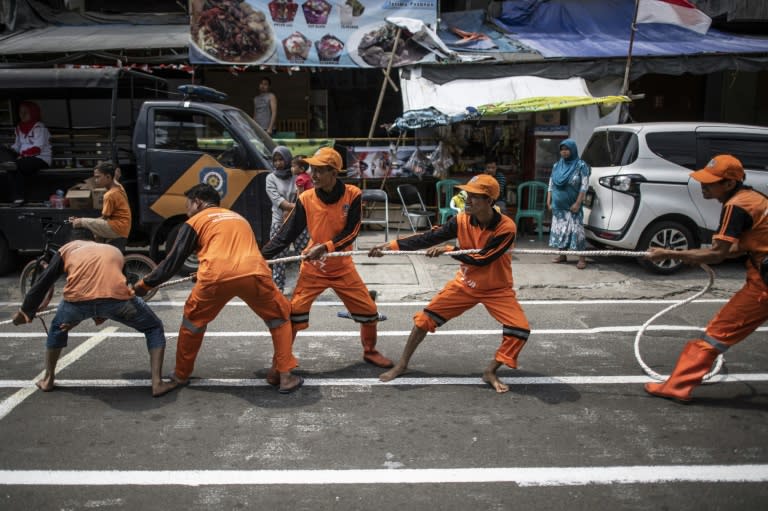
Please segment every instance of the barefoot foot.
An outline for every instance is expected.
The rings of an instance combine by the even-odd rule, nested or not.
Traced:
[[[189,384],[189,380],[183,381],[176,380],[172,378],[168,381],[161,381],[158,385],[153,385],[152,390],[152,397],[159,397],[164,395],[180,387],[186,386]]]
[[[490,372],[487,371],[483,373],[482,380],[496,390],[497,393],[503,393],[508,392],[509,388],[506,384],[502,383],[498,378],[495,373]]]
[[[36,387],[43,392],[48,392],[53,391],[55,387],[53,382],[53,378],[45,377],[35,383]]]
[[[396,378],[404,373],[407,367],[402,367],[398,365],[387,371],[379,376],[379,380],[383,382],[387,382],[392,380]]]

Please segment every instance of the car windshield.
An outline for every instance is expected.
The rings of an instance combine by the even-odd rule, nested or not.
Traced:
[[[607,167],[627,165],[635,161],[637,157],[637,149],[638,145],[636,133],[626,131],[615,131],[601,130],[594,133],[590,139],[583,153],[582,158],[592,167]]]
[[[242,111],[235,109],[225,111],[225,116],[235,125],[241,130],[240,132],[247,137],[249,142],[267,162],[272,162],[272,152],[275,146],[274,142],[268,134],[249,116]]]

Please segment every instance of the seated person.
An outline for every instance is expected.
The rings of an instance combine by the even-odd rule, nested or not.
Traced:
[[[39,106],[33,102],[25,101],[19,105],[19,117],[20,121],[15,130],[15,141],[11,147],[16,154],[16,161],[9,161],[2,164],[8,173],[14,206],[22,206],[25,201],[24,193],[26,177],[31,176],[41,170],[50,166],[52,159],[52,153],[50,141],[50,132],[40,120],[41,116]]]
[[[458,214],[459,212],[463,212],[466,200],[467,194],[464,190],[460,190],[457,194],[452,197],[449,206],[452,209]]]
[[[94,169],[93,177],[95,188],[107,188],[103,199],[102,216],[98,218],[71,217],[70,220],[75,228],[85,228],[92,231],[98,241],[105,241],[123,250],[130,232],[132,216],[126,192],[122,186],[117,180],[119,176],[119,169],[109,162],[101,162]]]

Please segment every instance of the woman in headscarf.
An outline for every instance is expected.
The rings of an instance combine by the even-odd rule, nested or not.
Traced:
[[[582,206],[589,184],[590,167],[584,161],[579,158],[576,143],[571,139],[566,139],[560,145],[560,160],[554,164],[549,183],[547,198],[547,206],[552,212],[552,221],[549,240],[549,246],[561,250],[584,251],[586,243],[583,222],[583,211]],[[584,269],[586,265],[586,260],[584,256],[580,256],[577,265],[577,269]],[[566,255],[561,255],[552,260],[556,263],[565,263],[567,259]]]
[[[286,146],[276,146],[272,153],[274,170],[266,177],[266,192],[272,204],[272,216],[270,232],[270,238],[274,237],[293,210],[295,206],[297,196],[296,177],[291,171],[292,153]],[[273,280],[280,291],[284,292],[286,276],[286,264],[282,263],[272,264]],[[306,230],[294,241],[294,248],[296,255],[300,254],[307,245],[308,235]],[[285,257],[291,254],[287,248],[276,257]]]
[[[48,168],[51,163],[52,154],[49,131],[41,121],[40,107],[33,102],[25,101],[19,104],[19,117],[20,121],[15,130],[15,141],[12,148],[18,155],[14,165],[7,167],[12,189],[14,207],[24,205],[25,177],[33,175],[41,169]]]

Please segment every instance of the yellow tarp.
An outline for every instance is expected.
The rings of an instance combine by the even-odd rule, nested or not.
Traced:
[[[595,104],[609,105],[632,101],[626,96],[610,96],[598,97],[576,96],[560,96],[558,97],[548,96],[546,97],[537,97],[505,102],[494,103],[483,105],[476,107],[482,116],[493,116],[514,113],[533,112],[564,109]]]

